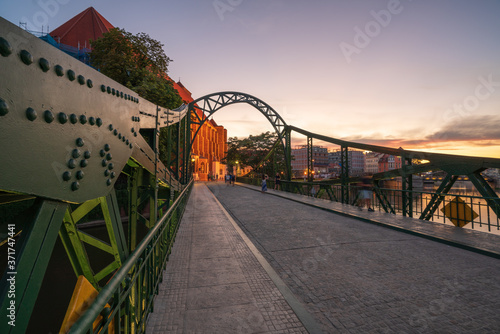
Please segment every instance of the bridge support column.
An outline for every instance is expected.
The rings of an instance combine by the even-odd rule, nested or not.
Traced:
[[[314,168],[313,149],[313,138],[311,137],[307,137],[307,178],[309,182],[313,182],[314,174]]]
[[[29,216],[29,220],[21,234],[21,238],[16,242],[15,253],[15,264],[8,263],[7,268],[2,279],[0,297],[1,304],[0,319],[0,333],[25,333],[43,280],[68,204],[61,202],[37,199],[33,213]],[[14,314],[15,327],[8,324],[11,319],[8,315]],[[15,308],[12,314],[9,308]]]
[[[412,193],[413,186],[412,177],[413,175],[406,172],[407,167],[412,165],[412,160],[405,157],[401,155],[402,165],[402,210],[403,216],[413,217],[413,198]]]
[[[341,203],[349,204],[349,172],[348,151],[348,147],[346,146],[341,146],[341,185],[342,183],[341,190]]]
[[[287,174],[286,176],[288,181],[291,181],[292,177],[291,158],[291,130],[287,128],[285,130],[285,145],[284,150],[286,169]]]

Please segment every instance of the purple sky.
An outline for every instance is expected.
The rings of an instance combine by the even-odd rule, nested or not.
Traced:
[[[23,0],[3,2],[0,15],[13,23],[26,22],[33,30],[54,29],[91,5],[114,25],[133,33],[144,32],[163,43],[166,54],[175,61],[170,65],[169,76],[180,81],[192,92],[194,98],[219,91],[234,90],[251,94],[270,104],[289,124],[328,136],[389,146],[462,154],[500,157],[500,0],[443,0],[439,1],[421,0],[380,1],[376,0],[311,0],[205,0],[150,1]],[[244,137],[273,129],[266,119],[250,106],[226,107],[215,114],[215,120],[228,129],[229,136]],[[299,144],[301,137],[293,142]]]

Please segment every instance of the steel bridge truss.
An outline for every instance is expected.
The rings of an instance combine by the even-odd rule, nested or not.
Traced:
[[[350,177],[349,172],[349,160],[348,153],[349,149],[376,152],[401,157],[402,167],[391,171],[374,174],[372,180],[375,194],[386,212],[396,213],[390,202],[380,190],[379,182],[383,180],[400,177],[402,182],[402,215],[413,217],[413,204],[412,195],[414,174],[432,171],[446,171],[446,176],[438,190],[434,194],[431,200],[423,210],[419,218],[430,220],[437,209],[460,175],[467,176],[495,214],[500,218],[500,198],[480,173],[489,168],[500,168],[500,159],[452,155],[391,148],[346,141],[313,133],[293,126],[287,126],[288,133],[294,131],[307,137],[308,151],[312,150],[312,138],[340,146],[341,174],[339,180],[319,181],[318,184],[341,184],[340,202],[348,204],[354,204],[356,198],[349,198],[353,195],[349,190],[350,185],[359,182],[359,177]],[[308,166],[312,166],[312,156],[308,154]]]
[[[131,333],[143,332],[146,318],[152,307],[152,302],[189,193],[190,175],[182,162],[188,159],[189,125],[188,109],[185,105],[175,110],[161,108],[140,97],[136,93],[0,17],[0,157],[0,206],[28,205],[16,215],[0,223],[0,228],[10,231],[2,236],[3,247],[9,248],[9,265],[4,272],[0,288],[0,317],[5,320],[9,314],[18,320],[13,327],[6,321],[0,322],[0,333],[22,333],[26,331],[57,237],[62,241],[76,277],[84,277],[100,295],[92,307],[95,317],[74,330],[87,330],[99,316],[102,325],[114,321],[116,330]],[[110,261],[102,268],[97,268],[89,257],[89,246]],[[105,237],[97,236],[82,227],[89,221],[100,224],[105,231]],[[165,165],[160,159],[160,131],[167,137]],[[10,278],[15,279],[15,297],[11,292]],[[102,296],[103,290],[112,292],[111,297]],[[7,309],[14,304],[14,312]]]
[[[190,153],[194,141],[203,124],[208,121],[211,116],[217,111],[224,107],[239,103],[245,103],[252,106],[261,112],[272,125],[284,150],[285,161],[287,168],[286,175],[289,179],[291,176],[290,135],[287,131],[287,125],[281,116],[269,105],[263,101],[251,95],[245,93],[230,91],[210,94],[199,98],[189,104],[189,108],[191,116],[191,123],[197,126],[189,146]],[[186,160],[186,169],[188,165]]]

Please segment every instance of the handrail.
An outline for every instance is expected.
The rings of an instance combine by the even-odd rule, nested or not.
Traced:
[[[154,227],[149,231],[144,239],[140,243],[136,249],[123,264],[106,286],[105,285],[92,304],[83,315],[71,328],[69,333],[86,333],[90,330],[92,330],[92,325],[96,318],[99,316],[106,305],[120,287],[120,285],[126,278],[132,268],[138,261],[146,250],[148,246],[161,229],[163,231],[165,219],[166,221],[178,207],[184,198],[189,192],[193,184],[193,180],[191,179],[177,199],[165,214],[160,219]],[[144,258],[143,266],[146,262]],[[137,270],[136,273],[141,271]],[[112,312],[115,313],[116,309]]]

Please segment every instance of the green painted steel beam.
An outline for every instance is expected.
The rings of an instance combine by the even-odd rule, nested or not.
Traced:
[[[16,257],[14,265],[9,263],[1,281],[0,300],[1,307],[0,314],[0,333],[24,333],[28,325],[27,319],[30,319],[44,277],[67,207],[67,203],[37,199],[34,212],[28,217],[28,221],[21,235],[21,239],[16,242],[14,253],[8,252]],[[12,314],[9,308],[13,308],[14,318],[8,317]],[[8,323],[10,319],[14,319],[14,326]],[[12,291],[14,285],[14,296]]]
[[[456,175],[447,174],[436,191],[432,196],[431,199],[422,212],[419,219],[430,220],[433,216],[436,210],[438,209],[445,197],[444,195],[448,193],[458,178],[458,176]]]

